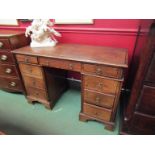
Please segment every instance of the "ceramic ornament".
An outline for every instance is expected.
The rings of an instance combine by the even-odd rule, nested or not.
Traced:
[[[25,36],[27,37],[30,36],[31,38],[31,42],[30,46],[33,47],[44,47],[55,46],[57,43],[58,42],[55,38],[55,36],[62,37],[60,36],[62,35],[51,27],[55,24],[48,19],[34,19],[31,25],[26,28]]]

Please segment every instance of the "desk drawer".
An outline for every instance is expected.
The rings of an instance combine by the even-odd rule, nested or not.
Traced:
[[[84,80],[84,89],[87,89],[102,92],[100,93],[111,94],[116,94],[117,89],[120,83],[121,82],[110,79],[100,78],[98,77],[85,75],[83,78]]]
[[[11,49],[11,47],[10,43],[8,39],[0,39],[0,49]]]
[[[27,95],[28,96],[32,96],[30,97],[36,98],[36,100],[40,99],[45,100],[49,99],[47,97],[46,91],[36,88],[28,87],[26,87]]]
[[[0,75],[3,76],[10,76],[8,77],[12,76],[17,77],[18,75],[16,68],[16,66],[14,65],[1,64],[0,67]]]
[[[30,63],[34,64],[38,64],[38,62],[37,57],[31,56],[22,55],[16,54],[16,58],[18,62]]]
[[[104,76],[116,78],[121,78],[122,76],[122,69],[113,67],[106,66],[102,65],[98,65],[84,64],[83,67],[83,72],[85,73],[97,75],[102,76]]]
[[[37,78],[32,77],[24,75],[23,78],[24,82],[26,87],[33,87],[45,90],[45,81],[43,79]]]
[[[5,88],[10,89],[17,90],[21,91],[22,89],[21,83],[19,79],[15,78],[9,78],[3,77],[5,78],[1,77],[0,78],[0,86],[1,88]]]
[[[89,105],[91,104],[84,103],[83,106],[83,113],[84,113],[92,117],[105,121],[110,121],[111,115],[111,110],[106,109],[93,105]]]
[[[24,64],[20,63],[19,66],[20,70],[22,74],[28,74],[30,76],[34,76],[38,78],[43,78],[42,70],[41,67],[33,65]]]
[[[103,107],[108,108],[112,108],[114,103],[115,97],[116,96],[111,95],[107,95],[95,92],[94,91],[84,90],[84,102],[86,102],[90,104],[92,104]]]
[[[3,50],[4,51],[0,51],[0,63],[14,63],[14,59],[12,53],[8,52]]]
[[[72,61],[64,60],[59,60],[44,58],[39,58],[39,64],[46,66],[57,68],[69,70],[80,72],[81,72],[81,63]]]

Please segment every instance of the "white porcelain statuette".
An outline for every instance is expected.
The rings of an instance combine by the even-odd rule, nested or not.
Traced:
[[[62,37],[60,36],[62,35],[51,27],[55,24],[48,19],[34,19],[30,27],[29,25],[26,29],[25,35],[26,37],[30,36],[31,38],[31,42],[30,46],[33,47],[42,47],[55,46],[58,41],[56,40],[54,36]]]

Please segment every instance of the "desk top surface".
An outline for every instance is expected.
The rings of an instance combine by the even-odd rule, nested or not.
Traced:
[[[33,48],[29,46],[26,46],[22,48],[17,49],[11,52],[13,52],[14,53],[27,55],[45,57],[59,59],[70,60],[88,63],[103,64],[113,66],[121,67],[125,67],[125,69],[128,65],[128,54],[127,49],[120,48],[116,48],[99,46],[84,45],[76,44],[63,44],[59,43],[54,47],[41,47]]]

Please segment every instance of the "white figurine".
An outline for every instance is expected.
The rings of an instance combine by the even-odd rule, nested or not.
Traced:
[[[42,19],[34,19],[30,27],[29,25],[26,29],[25,35],[26,37],[30,36],[31,38],[31,42],[30,46],[33,47],[40,47],[55,46],[57,42],[57,41],[54,36],[56,36],[60,37],[61,35],[60,33],[54,30],[51,26],[55,25],[48,19],[40,20]]]

